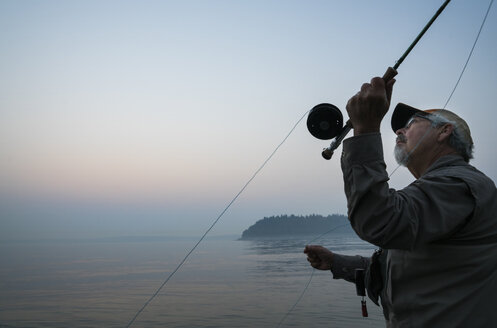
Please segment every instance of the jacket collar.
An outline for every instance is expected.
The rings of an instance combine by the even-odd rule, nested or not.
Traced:
[[[446,155],[441,157],[434,162],[426,171],[423,175],[425,175],[432,171],[436,170],[442,167],[453,166],[468,166],[470,165],[466,162],[465,162],[462,156],[457,154],[453,154],[449,155]]]

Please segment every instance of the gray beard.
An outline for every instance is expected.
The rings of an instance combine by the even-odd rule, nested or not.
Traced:
[[[395,159],[399,165],[403,166],[407,166],[409,157],[409,154],[405,151],[406,150],[398,145],[395,145],[394,151],[394,155]]]

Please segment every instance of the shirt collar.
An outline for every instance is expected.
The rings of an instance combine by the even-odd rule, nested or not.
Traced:
[[[453,166],[465,166],[470,165],[466,162],[465,162],[462,156],[458,154],[449,154],[451,155],[446,155],[441,157],[434,162],[426,171],[423,175],[442,167]]]

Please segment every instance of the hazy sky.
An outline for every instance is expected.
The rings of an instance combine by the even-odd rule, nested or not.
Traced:
[[[40,1],[0,0],[0,193],[1,199],[0,235],[2,239],[150,234],[201,235],[306,111],[320,102],[331,102],[343,110],[348,99],[371,77],[380,75],[399,58],[444,1],[331,1]],[[338,155],[328,162],[319,155],[329,142],[314,139],[307,131],[304,119],[288,140],[213,230],[212,234],[239,233],[264,215],[347,213]],[[404,102],[421,108],[442,107],[455,84],[471,48],[490,1],[453,0],[400,67],[392,103]],[[497,8],[492,8],[466,72],[448,107],[468,120],[476,146],[474,164],[493,179],[497,179],[496,131],[497,53]],[[392,154],[394,135],[390,128],[391,110],[385,118],[382,133],[389,173],[396,167]],[[403,167],[391,177],[391,187],[402,188],[413,179]]]

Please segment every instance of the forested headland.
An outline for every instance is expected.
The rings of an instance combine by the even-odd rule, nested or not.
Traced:
[[[342,232],[353,232],[346,215],[336,214],[325,216],[313,214],[308,216],[284,215],[265,217],[258,221],[243,232],[241,238],[242,240],[262,238],[267,238],[285,236],[308,235],[316,235],[327,232],[333,229]]]

